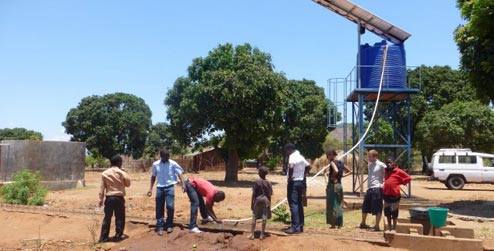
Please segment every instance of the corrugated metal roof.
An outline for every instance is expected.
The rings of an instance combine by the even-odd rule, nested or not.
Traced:
[[[389,41],[395,44],[398,44],[403,42],[411,36],[409,33],[390,23],[368,11],[347,0],[313,0],[313,1],[326,8],[340,15],[357,24],[358,24],[360,19],[360,25],[364,28],[388,41]]]

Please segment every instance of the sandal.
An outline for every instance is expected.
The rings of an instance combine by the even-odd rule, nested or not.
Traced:
[[[360,229],[368,229],[371,227],[365,224],[362,224],[362,222],[359,226]]]
[[[373,227],[369,229],[369,231],[376,232],[380,232],[381,231],[379,227]]]

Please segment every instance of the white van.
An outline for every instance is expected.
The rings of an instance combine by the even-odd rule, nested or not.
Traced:
[[[492,154],[473,152],[469,149],[459,149],[447,148],[445,149],[441,149],[433,154],[431,165],[433,171],[432,178],[440,181],[446,185],[450,189],[462,189],[466,183],[494,183],[494,155]]]

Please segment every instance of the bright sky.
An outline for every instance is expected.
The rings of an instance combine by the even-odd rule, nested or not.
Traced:
[[[208,52],[220,44],[231,43],[235,45],[248,43],[271,55],[277,72],[284,72],[289,79],[306,79],[315,80],[319,86],[326,88],[328,78],[345,77],[356,63],[357,43],[357,28],[355,24],[309,0],[211,0],[170,1],[150,0],[137,1],[109,0],[90,0],[82,1],[48,0],[44,1],[4,0],[0,2],[0,129],[20,127],[41,132],[46,140],[69,140],[61,124],[65,119],[67,112],[78,105],[82,98],[93,95],[103,95],[118,92],[130,93],[144,99],[151,110],[153,123],[166,121],[166,109],[163,104],[167,91],[178,77],[186,75],[186,70],[194,58],[207,56]],[[407,1],[385,0],[353,0],[356,4],[408,32],[413,35],[405,42],[408,66],[428,65],[448,65],[457,70],[459,63],[459,54],[453,38],[453,30],[463,22],[454,0],[423,0]],[[375,35],[366,31],[362,41],[371,44],[382,40]]]

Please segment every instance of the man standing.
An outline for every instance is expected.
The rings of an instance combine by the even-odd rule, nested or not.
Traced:
[[[112,215],[115,214],[115,221],[116,229],[115,237],[112,237],[113,241],[119,241],[126,236],[123,235],[125,224],[125,202],[124,198],[125,194],[125,187],[129,187],[131,183],[130,178],[126,171],[121,169],[122,163],[122,159],[120,156],[116,155],[111,158],[111,167],[102,173],[102,177],[99,194],[99,206],[103,207],[103,198],[106,196],[104,203],[104,215],[99,242],[105,242],[109,241],[109,234]]]
[[[369,229],[369,228],[373,231],[380,231],[379,225],[382,216],[383,206],[383,191],[384,173],[386,166],[385,164],[378,160],[378,152],[375,150],[370,150],[367,155],[368,157],[368,189],[365,195],[364,200],[362,207],[362,219],[359,228],[364,229]],[[376,216],[376,220],[373,228],[370,228],[366,223],[366,218],[369,213]]]
[[[305,191],[305,186],[304,181],[306,168],[309,164],[296,148],[294,144],[287,144],[284,148],[285,153],[288,157],[287,184],[287,198],[290,210],[291,216],[291,227],[284,232],[291,234],[295,234],[303,232],[304,218],[304,212],[303,208],[302,197]]]
[[[177,162],[169,159],[169,154],[168,150],[164,149],[160,151],[160,160],[154,162],[152,166],[152,173],[148,195],[151,196],[153,187],[156,180],[157,179],[155,205],[156,219],[157,220],[156,227],[157,234],[161,236],[165,227],[168,234],[169,233],[173,232],[174,204],[175,193],[174,186],[177,182],[177,175],[180,180],[183,192],[185,192],[185,185],[183,177],[183,170]],[[166,205],[167,217],[165,223],[164,218],[165,203]]]
[[[219,202],[225,200],[225,194],[223,191],[219,191],[213,184],[206,180],[201,178],[194,178],[190,177],[192,178],[187,179],[185,183],[186,190],[191,204],[190,215],[189,233],[201,233],[202,231],[197,228],[197,212],[199,207],[202,218],[202,224],[214,221],[221,224],[222,222],[216,215],[213,209],[214,202]],[[207,198],[205,203],[203,197]]]

